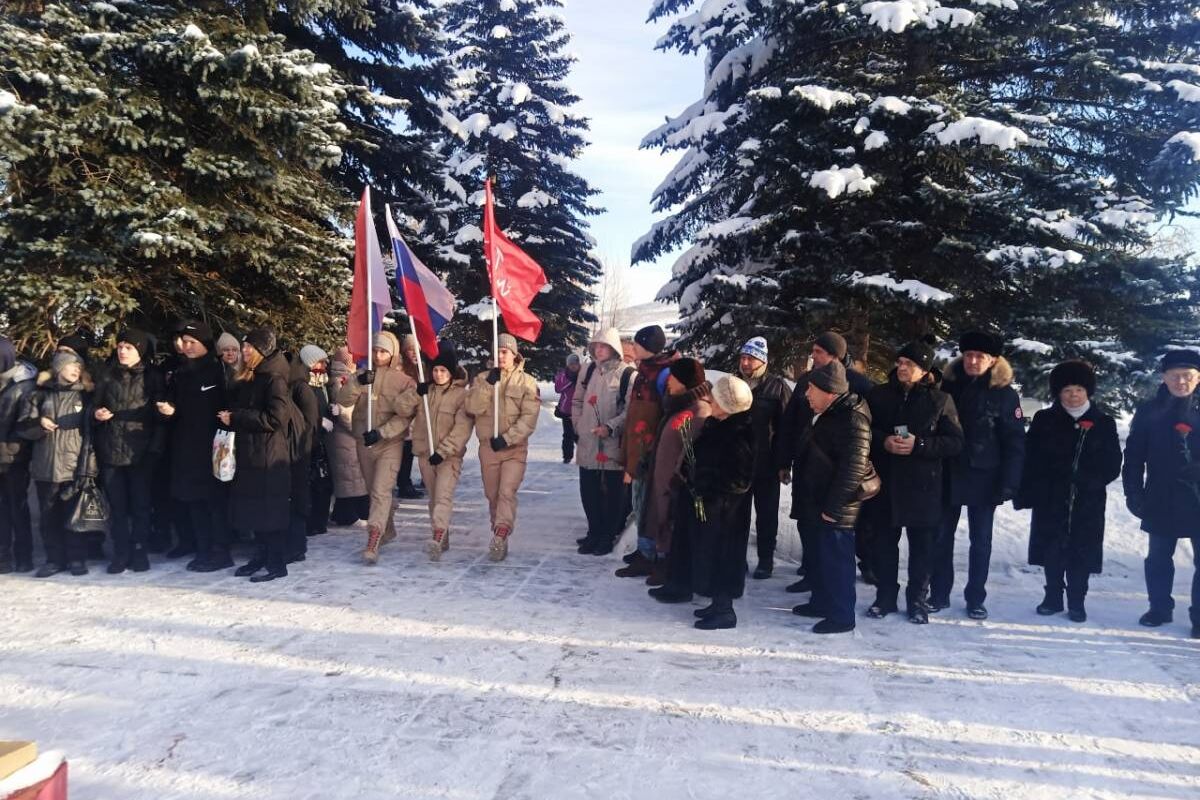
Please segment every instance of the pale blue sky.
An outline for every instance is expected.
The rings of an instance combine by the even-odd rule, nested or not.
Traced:
[[[582,100],[577,110],[591,118],[591,144],[578,164],[577,171],[602,193],[595,202],[608,210],[590,223],[602,257],[628,266],[632,243],[648,230],[654,218],[649,203],[652,190],[660,184],[678,157],[637,149],[644,134],[659,126],[666,115],[674,115],[698,98],[703,79],[700,60],[654,50],[655,41],[665,32],[665,23],[644,24],[652,0],[565,0],[564,16],[573,38],[571,49],[579,59],[568,83]],[[631,303],[649,302],[669,276],[671,257],[655,265],[638,265],[627,272],[625,282]]]

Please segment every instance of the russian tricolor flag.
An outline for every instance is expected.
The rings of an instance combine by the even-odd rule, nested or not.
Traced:
[[[394,220],[389,206],[386,210],[385,218],[396,262],[396,283],[413,326],[421,351],[430,359],[437,358],[438,352],[437,335],[452,318],[456,303],[455,298],[441,281],[414,254],[403,239]]]

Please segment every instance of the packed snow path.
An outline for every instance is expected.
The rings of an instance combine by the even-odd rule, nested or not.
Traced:
[[[1105,575],[1094,579],[1087,625],[1034,615],[1043,576],[1024,565],[1027,516],[1007,511],[999,517],[987,623],[967,621],[960,600],[919,629],[897,614],[881,622],[861,618],[854,635],[819,637],[788,610],[797,598],[782,591],[795,572],[784,562],[770,581],[751,581],[735,631],[694,631],[691,605],[665,606],[648,599],[643,582],[613,577],[618,559],[575,555],[574,539],[584,531],[574,467],[559,464],[557,422],[546,412],[535,440],[510,559],[496,566],[486,559],[486,515],[474,460],[464,472],[451,548],[440,564],[426,560],[424,504],[406,502],[398,511],[400,535],[373,569],[360,564],[361,528],[312,538],[308,562],[294,566],[289,579],[255,586],[230,574],[198,575],[156,558],[152,572],[109,577],[98,564],[86,578],[0,577],[0,739],[27,738],[69,754],[74,800],[116,798],[480,798],[926,798],[1196,798],[1200,789],[1200,645],[1187,639],[1185,599],[1173,625],[1153,632],[1135,625],[1144,607],[1141,572],[1143,539],[1122,509],[1112,511]],[[1181,546],[1177,598],[1190,577],[1190,554]],[[784,556],[797,549],[794,525],[785,525]],[[860,585],[859,614],[873,597]]]

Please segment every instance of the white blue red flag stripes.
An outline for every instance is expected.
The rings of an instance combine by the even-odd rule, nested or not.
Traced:
[[[392,311],[391,297],[371,209],[369,187],[364,187],[363,195],[357,213],[355,227],[355,269],[348,325],[347,345],[355,361],[371,360],[373,334],[382,329],[383,318]]]
[[[412,320],[420,350],[430,359],[437,358],[438,352],[437,335],[452,317],[455,307],[455,298],[446,287],[419,259],[411,250],[402,238],[388,206],[385,216],[396,262],[396,283],[408,314]]]

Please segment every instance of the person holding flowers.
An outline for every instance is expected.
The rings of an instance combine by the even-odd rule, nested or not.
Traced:
[[[1186,348],[1166,351],[1161,363],[1163,382],[1154,398],[1140,405],[1133,418],[1126,444],[1123,480],[1127,506],[1130,512],[1141,520],[1141,529],[1149,534],[1148,552],[1144,567],[1150,609],[1138,621],[1145,627],[1158,627],[1173,621],[1174,601],[1172,594],[1175,573],[1174,556],[1179,538],[1191,540],[1194,570],[1191,586],[1191,637],[1200,639],[1200,403],[1195,392],[1200,385],[1200,353]]]
[[[1076,623],[1087,620],[1085,601],[1090,575],[1102,572],[1107,485],[1120,476],[1122,457],[1115,420],[1091,402],[1096,390],[1096,374],[1090,363],[1071,359],[1055,366],[1048,376],[1053,404],[1035,415],[1027,433],[1022,478],[1015,506],[1032,509],[1028,563],[1045,568],[1045,597],[1036,609],[1038,615],[1049,616],[1063,612],[1065,590],[1067,616]]]
[[[620,334],[614,327],[597,334],[589,344],[590,363],[579,379],[572,401],[572,422],[578,438],[576,458],[580,471],[580,494],[588,524],[587,534],[577,550],[581,554],[604,555],[611,552],[624,522],[623,451],[621,445],[624,431],[627,405],[632,382],[626,372],[632,373],[634,369],[623,364]]]

